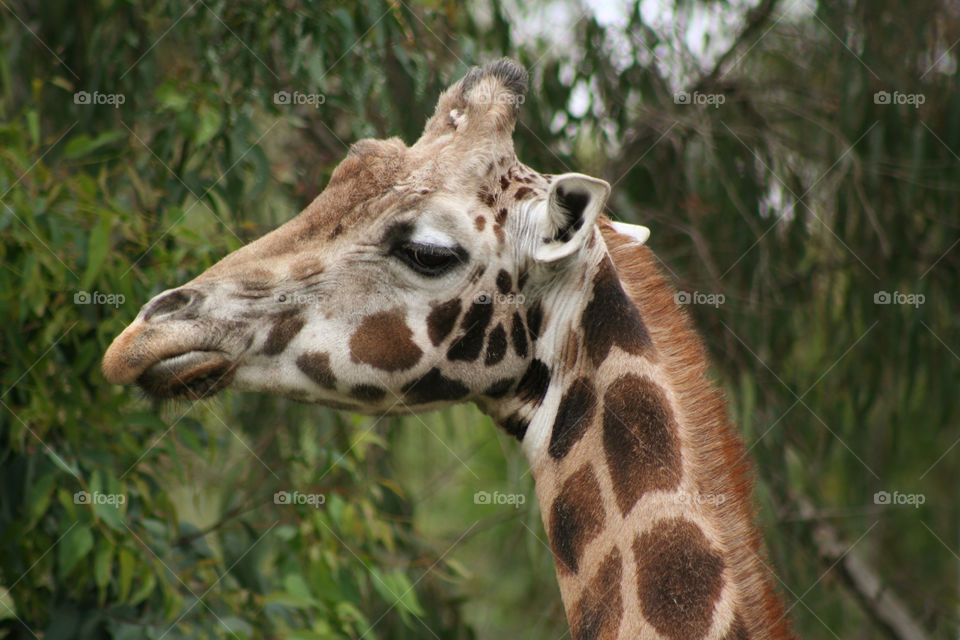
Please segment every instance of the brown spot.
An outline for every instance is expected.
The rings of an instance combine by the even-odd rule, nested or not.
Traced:
[[[609,386],[604,397],[603,432],[603,445],[618,505],[625,516],[645,492],[655,490],[673,490],[680,484],[681,462],[677,426],[664,394],[658,386],[648,378],[626,373]]]
[[[470,275],[469,278],[470,283],[473,284],[479,281],[479,280],[484,274],[486,270],[486,265],[481,264],[476,267]]]
[[[494,226],[495,235],[499,244],[503,244],[505,241],[505,233],[502,226]]]
[[[504,378],[495,382],[483,392],[483,395],[496,399],[501,398],[507,394],[516,382],[515,378]]]
[[[289,310],[279,314],[269,332],[263,348],[261,349],[261,353],[265,355],[271,356],[280,354],[287,346],[292,339],[299,333],[305,324],[304,319],[299,315],[297,310]]]
[[[745,624],[741,615],[737,611],[726,634],[724,635],[723,640],[749,640],[749,635]]]
[[[514,195],[515,199],[519,201],[525,199],[529,197],[533,194],[533,190],[530,187],[525,186],[518,188]],[[524,182],[529,182],[529,180],[521,179]]]
[[[662,521],[636,538],[633,549],[637,564],[638,596],[642,612],[646,618],[659,633],[672,640],[695,640],[704,636],[710,628],[715,604],[721,594],[724,563],[719,554],[711,550],[707,539],[696,525],[680,517]]]
[[[509,187],[510,183],[510,182],[506,175],[502,175],[499,177],[499,181],[501,189],[501,190],[505,190]]]
[[[540,359],[533,359],[517,385],[517,394],[521,401],[538,406],[542,401],[550,382],[550,370]]]
[[[522,318],[518,312],[514,312],[512,319],[511,335],[515,351],[519,357],[526,358],[528,351],[527,331]]]
[[[492,207],[495,201],[496,197],[494,193],[484,186],[477,194],[478,199],[485,205],[489,207]]]
[[[296,363],[299,369],[318,385],[327,389],[335,389],[336,378],[330,366],[330,359],[329,354],[318,352],[309,352],[301,355],[297,358]]]
[[[425,374],[404,386],[402,390],[408,400],[415,404],[424,404],[438,401],[459,400],[468,394],[469,390],[465,385],[458,381],[444,376],[438,368],[434,367]]]
[[[527,281],[529,277],[529,272],[525,270],[521,274],[518,279],[518,289],[522,291],[524,288]]]
[[[402,309],[397,309],[390,311],[378,312],[365,318],[350,339],[351,359],[355,362],[363,362],[386,371],[396,371],[410,368],[420,360],[423,352],[412,340],[412,332],[406,323]]]
[[[338,223],[331,232],[327,239],[333,240],[343,233],[343,227],[342,223]]]
[[[506,208],[500,208],[495,215],[495,224],[498,226],[502,226],[506,219],[508,213]]]
[[[584,328],[584,342],[588,354],[595,366],[599,366],[607,356],[612,346],[616,345],[630,354],[637,355],[653,345],[637,309],[624,292],[612,263],[608,256],[602,264],[594,280],[593,295],[583,312],[581,324]]]
[[[493,306],[487,301],[482,302],[475,302],[464,316],[461,325],[465,333],[454,341],[447,352],[447,359],[452,360],[462,360],[470,362],[476,360],[482,350],[487,327],[492,317]]]
[[[461,307],[461,303],[459,299],[455,298],[440,304],[434,304],[427,318],[427,322],[428,336],[434,346],[438,346],[449,334],[452,330],[460,313]]]
[[[482,231],[485,227],[486,223],[486,219],[483,215],[475,217],[475,227],[478,231]]]
[[[509,274],[506,270],[500,269],[496,277],[496,284],[500,293],[505,295],[509,293],[512,287],[512,280]]]
[[[522,441],[529,426],[529,421],[517,415],[508,416],[502,423],[501,426],[508,434],[515,436],[519,441]]]
[[[536,301],[527,312],[527,325],[529,329],[532,341],[535,341],[539,338],[543,319],[543,313],[540,301]]]
[[[381,400],[386,396],[386,391],[379,387],[372,385],[363,384],[353,387],[350,391],[351,394],[361,400],[373,402]]]
[[[582,377],[575,380],[563,395],[557,413],[553,427],[548,451],[554,459],[562,459],[583,436],[593,419],[596,407],[596,399],[594,386],[588,378]]]
[[[508,347],[506,333],[502,325],[498,323],[496,327],[491,331],[488,337],[487,348],[484,365],[489,366],[499,363],[505,357]]]
[[[563,357],[565,369],[569,371],[575,369],[578,359],[580,338],[578,334],[571,330],[568,334],[568,338],[563,353]]]
[[[623,612],[623,605],[621,591],[622,567],[621,555],[618,548],[614,547],[603,561],[595,576],[586,587],[581,598],[574,606],[571,613],[571,633],[573,640],[615,640]]]
[[[605,516],[599,483],[588,463],[564,482],[559,493],[551,506],[549,529],[551,544],[559,570],[569,573],[578,573],[580,555],[587,544],[598,535],[603,528]]]

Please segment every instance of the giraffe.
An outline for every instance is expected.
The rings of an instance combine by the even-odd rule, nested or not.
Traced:
[[[610,221],[603,213],[611,186],[581,173],[540,174],[517,160],[512,136],[529,79],[526,70],[506,58],[468,72],[443,93],[419,140],[409,147],[398,139],[357,141],[333,173],[325,190],[300,214],[268,234],[230,254],[191,281],[152,298],[105,352],[102,369],[109,383],[137,384],[153,397],[203,398],[227,387],[269,393],[349,411],[377,414],[419,412],[470,400],[517,440],[532,469],[537,499],[554,558],[562,598],[574,639],[728,640],[794,637],[774,587],[759,534],[753,524],[752,479],[742,443],[729,422],[721,393],[707,377],[705,351],[646,245],[647,229]]]

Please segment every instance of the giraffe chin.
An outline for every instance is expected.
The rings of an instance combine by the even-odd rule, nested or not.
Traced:
[[[189,352],[166,358],[152,365],[137,378],[136,382],[145,393],[154,398],[161,399],[174,399],[197,400],[208,397],[227,387],[233,379],[236,367],[223,353],[215,351],[189,351]]]

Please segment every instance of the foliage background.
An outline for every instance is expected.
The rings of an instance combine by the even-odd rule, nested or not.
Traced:
[[[532,85],[516,135],[519,157],[544,173],[577,169],[613,182],[612,213],[653,227],[652,246],[682,292],[725,296],[723,305],[690,305],[757,467],[760,514],[776,576],[802,638],[874,638],[889,633],[875,604],[857,594],[844,569],[849,558],[870,566],[931,638],[956,637],[960,621],[960,512],[957,508],[960,248],[960,85],[956,82],[960,11],[948,0],[637,2],[610,7],[555,3],[526,8],[497,0],[467,9],[457,3],[127,0],[80,3],[3,0],[0,4],[0,568],[0,638],[562,638],[567,630],[529,477],[517,446],[471,406],[414,418],[375,420],[234,392],[197,405],[157,406],[103,380],[98,363],[107,345],[150,297],[193,276],[228,252],[292,216],[318,193],[350,142],[365,136],[416,138],[441,89],[475,63],[510,54],[532,69]],[[277,490],[324,493],[324,507],[275,505]],[[519,508],[474,504],[479,490],[529,495]],[[318,107],[276,104],[277,91],[323,94]],[[876,504],[877,491],[924,496],[921,506]],[[76,503],[77,491],[123,495],[122,505]],[[122,105],[77,103],[79,91],[124,96]],[[880,292],[924,297],[920,304],[876,304]],[[821,525],[840,537],[842,555],[824,550]]]

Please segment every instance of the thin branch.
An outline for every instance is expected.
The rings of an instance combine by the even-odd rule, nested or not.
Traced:
[[[812,535],[814,544],[820,556],[832,564],[842,577],[841,583],[853,592],[865,613],[877,626],[885,630],[891,638],[898,640],[928,640],[929,636],[913,616],[904,602],[890,587],[877,572],[859,553],[857,549],[851,549],[848,543],[844,542],[834,526],[820,518],[813,504],[806,497],[796,497],[801,517],[814,522]]]

